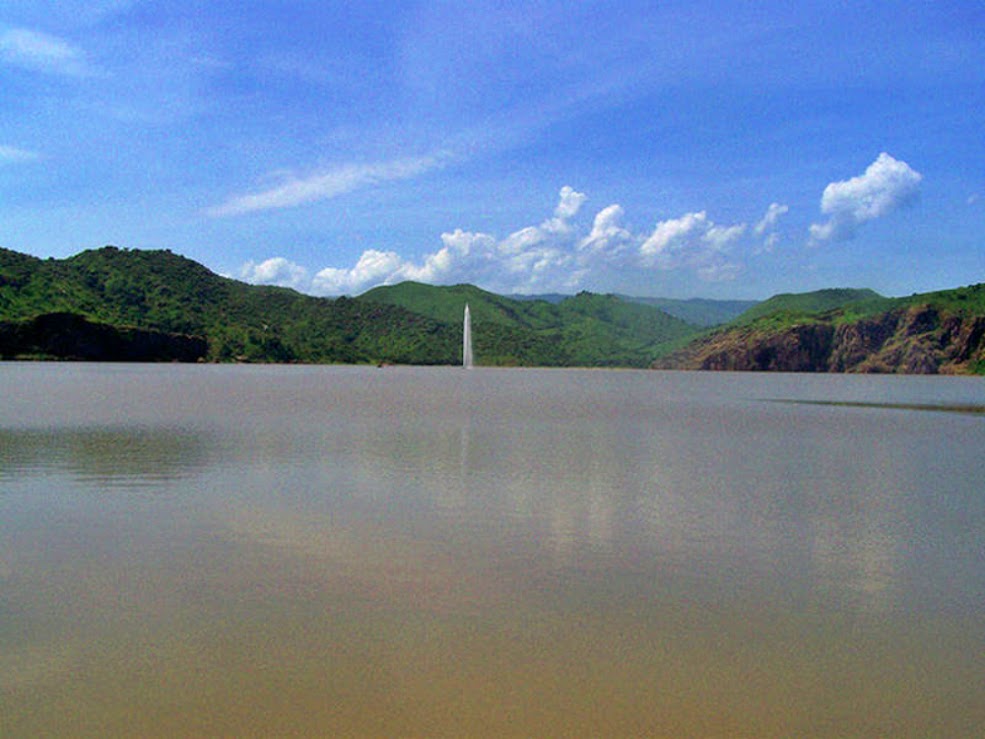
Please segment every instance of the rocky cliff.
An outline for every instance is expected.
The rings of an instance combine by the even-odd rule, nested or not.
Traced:
[[[811,318],[780,328],[761,322],[725,329],[695,341],[682,350],[657,362],[656,368],[750,371],[906,373],[913,374],[961,374],[980,371],[985,365],[985,316],[943,311],[931,305],[911,305],[869,317],[846,321],[841,317]]]

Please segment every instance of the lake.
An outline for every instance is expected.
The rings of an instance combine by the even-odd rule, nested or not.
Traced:
[[[425,368],[0,363],[0,736],[526,735],[972,736],[985,726],[985,380],[972,378]]]

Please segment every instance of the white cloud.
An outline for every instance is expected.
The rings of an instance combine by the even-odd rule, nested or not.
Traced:
[[[789,207],[773,203],[754,228],[745,223],[718,225],[702,210],[659,222],[649,234],[635,234],[623,225],[624,209],[616,203],[597,211],[590,225],[576,218],[588,198],[568,185],[560,189],[558,201],[550,216],[537,225],[526,226],[501,237],[492,234],[458,229],[442,233],[438,249],[412,261],[394,250],[374,248],[363,252],[353,267],[325,267],[308,281],[307,291],[322,295],[359,294],[370,288],[410,280],[435,284],[473,283],[499,293],[569,292],[584,288],[588,275],[616,274],[621,270],[652,270],[688,272],[705,281],[733,281],[743,270],[742,256],[756,253],[749,234],[772,243],[778,235],[771,230]],[[245,280],[298,287],[308,280],[306,271],[281,257],[244,268]]]
[[[216,217],[240,215],[257,211],[286,208],[336,197],[355,190],[385,182],[409,179],[442,166],[447,158],[442,155],[415,157],[375,163],[342,166],[329,171],[302,178],[292,177],[278,186],[257,192],[231,197],[221,204],[206,210],[207,214]]]
[[[762,219],[758,222],[754,228],[754,233],[760,236],[775,227],[780,217],[789,212],[789,206],[775,203],[771,203]]]
[[[519,230],[511,234],[504,239],[499,246],[499,251],[504,255],[519,255],[526,251],[539,245],[547,238],[550,232],[541,227],[534,226],[530,226]]]
[[[564,221],[574,217],[578,212],[587,198],[585,194],[576,191],[568,185],[561,188],[559,202],[555,210],[555,217]]]
[[[487,256],[495,247],[495,238],[488,234],[464,231],[457,228],[454,232],[440,234],[444,245],[443,250],[459,253],[462,257],[479,256]]]
[[[753,233],[758,237],[765,237],[760,245],[753,248],[753,254],[759,255],[773,252],[781,237],[779,233],[775,230],[781,217],[790,211],[788,205],[772,202],[763,217],[753,228]]]
[[[318,272],[313,279],[312,288],[315,293],[323,295],[346,294],[361,292],[368,287],[400,281],[399,278],[407,264],[397,253],[390,251],[371,250],[364,251],[354,268],[349,269],[339,268],[325,268]]]
[[[407,259],[394,250],[371,249],[364,251],[353,267],[325,267],[308,281],[306,270],[280,257],[244,267],[243,277],[250,281],[291,286],[321,295],[358,294],[375,286],[408,280],[441,284],[471,282],[504,294],[580,290],[587,275],[614,268],[688,270],[707,282],[735,279],[742,267],[730,254],[749,229],[746,224],[716,225],[703,210],[658,223],[650,235],[635,235],[621,224],[625,211],[616,203],[597,212],[589,230],[574,221],[587,197],[567,185],[560,190],[558,202],[551,216],[537,225],[520,228],[500,239],[491,234],[458,229],[441,234],[441,247],[418,261]]]
[[[841,240],[851,238],[854,234],[854,229],[847,227],[842,227],[832,220],[825,223],[817,224],[811,224],[809,228],[810,244],[815,245],[831,240]]]
[[[41,32],[23,28],[13,28],[0,33],[0,62],[33,71],[70,76],[85,76],[91,72],[82,51],[60,38]]]
[[[36,160],[40,158],[39,153],[10,146],[0,145],[0,164],[11,163],[22,163]]]
[[[621,252],[632,239],[631,233],[620,225],[624,212],[622,207],[617,204],[613,204],[596,213],[591,232],[577,244],[579,250],[600,254],[608,253],[613,254]]]
[[[494,247],[493,260],[513,278],[514,290],[521,292],[571,288],[576,284],[582,273],[573,254],[573,227],[568,221],[576,216],[587,197],[567,185],[560,190],[558,203],[554,212],[554,217],[545,221],[539,226],[529,226],[511,234]]]
[[[679,218],[666,220],[658,223],[653,232],[640,247],[640,254],[646,258],[669,265],[673,254],[686,247],[694,234],[706,231],[709,225],[706,212],[700,211],[685,214]]]
[[[813,244],[830,241],[851,239],[860,225],[871,220],[885,216],[917,199],[922,175],[914,170],[908,164],[882,152],[863,174],[848,180],[829,183],[824,190],[821,199],[821,212],[829,216],[827,221],[810,225],[810,237]]]
[[[553,216],[539,225],[522,228],[500,240],[489,234],[458,229],[441,234],[442,246],[438,251],[428,254],[419,263],[405,259],[395,252],[372,249],[365,251],[353,268],[327,267],[316,274],[311,285],[313,293],[326,295],[359,293],[374,286],[409,280],[433,283],[448,283],[458,281],[478,282],[488,288],[509,292],[575,288],[584,271],[574,252],[575,231],[568,219],[576,216],[587,196],[567,186],[561,189]]]
[[[436,252],[426,255],[420,264],[406,259],[395,252],[370,249],[363,252],[356,265],[351,268],[328,267],[317,273],[312,281],[311,289],[317,295],[357,294],[375,286],[409,280],[428,283],[448,283],[458,281],[479,282],[490,285],[496,278],[514,270],[510,255],[501,243],[490,235],[457,229],[441,235],[442,247]],[[512,259],[523,259],[525,252],[520,251],[513,255]]]
[[[730,226],[711,225],[703,236],[703,241],[717,251],[721,252],[727,250],[729,246],[740,238],[745,232],[747,227],[746,224],[738,224]]]
[[[726,226],[717,225],[709,219],[705,211],[687,213],[678,218],[659,222],[652,233],[638,248],[643,265],[663,270],[690,269],[701,279],[707,281],[724,281],[734,279],[741,270],[740,265],[729,257],[730,248],[746,233],[747,225],[743,223]]]
[[[240,270],[240,279],[255,284],[274,285],[294,288],[305,292],[310,286],[307,269],[282,257],[273,257],[258,264],[251,261],[246,263]]]

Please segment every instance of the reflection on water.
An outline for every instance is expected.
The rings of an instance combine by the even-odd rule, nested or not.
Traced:
[[[186,477],[206,467],[208,456],[208,440],[199,435],[169,429],[135,428],[85,428],[34,430],[0,430],[0,482],[64,474],[100,488],[125,487],[150,487]]]
[[[976,405],[985,397],[980,383],[941,378],[832,378],[628,372],[32,365],[0,364],[0,734],[7,735],[683,735],[969,735],[985,721],[977,683],[983,625],[985,501],[980,494],[985,428],[974,414],[913,413],[904,404]],[[895,408],[864,408],[869,399]]]

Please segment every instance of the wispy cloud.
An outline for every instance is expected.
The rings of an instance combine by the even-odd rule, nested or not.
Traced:
[[[231,197],[221,204],[206,210],[207,214],[214,217],[227,217],[268,210],[288,208],[337,197],[350,192],[386,182],[410,179],[443,166],[449,157],[443,154],[363,164],[346,165],[305,177],[292,177],[273,188]]]
[[[92,71],[83,51],[61,38],[39,31],[23,28],[13,28],[0,32],[0,62],[32,71],[67,76],[88,76]]]
[[[784,204],[773,202],[769,206],[765,214],[753,227],[753,234],[763,239],[760,245],[754,248],[753,253],[757,255],[766,254],[772,252],[781,240],[781,236],[777,229],[780,218],[789,212],[790,208]]]
[[[862,175],[843,181],[830,182],[824,189],[821,200],[821,212],[829,216],[826,222],[811,224],[810,229],[811,243],[816,245],[824,242],[846,240],[852,238],[861,224],[887,215],[915,201],[918,196],[922,175],[907,164],[883,152],[877,158]]]
[[[0,165],[7,163],[20,163],[34,161],[40,158],[40,155],[36,152],[5,145],[0,145]]]
[[[789,206],[773,202],[775,203],[771,203],[762,219],[755,225],[754,230],[755,234],[760,236],[773,229],[779,221],[780,217],[789,212]]]

